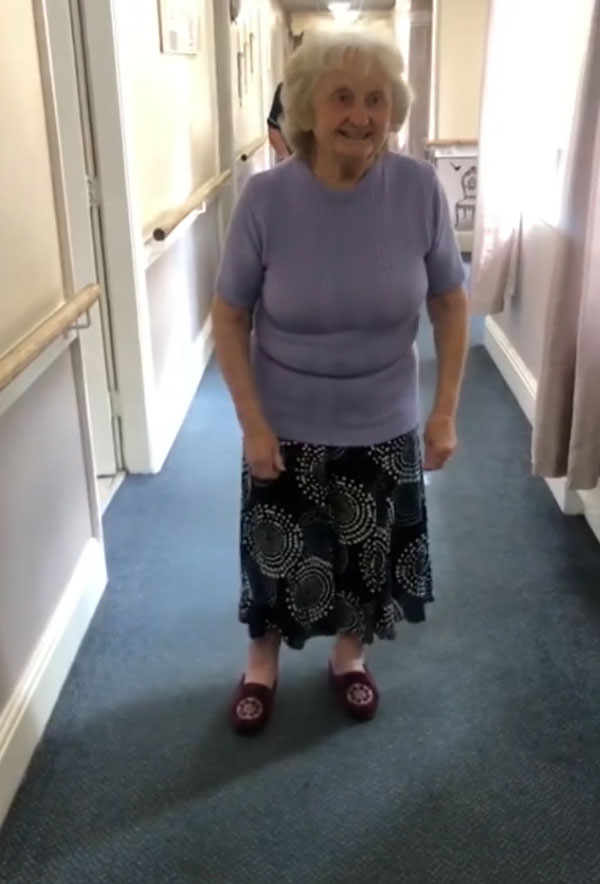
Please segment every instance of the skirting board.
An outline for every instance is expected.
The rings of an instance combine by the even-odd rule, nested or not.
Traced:
[[[494,319],[487,317],[485,324],[485,344],[489,354],[530,422],[534,422],[537,391],[536,380],[502,329]],[[585,515],[596,536],[600,539],[600,489],[586,492],[567,491],[565,479],[546,479],[547,484],[561,509],[567,515]]]
[[[210,314],[205,321],[200,332],[182,360],[177,353],[177,359],[173,360],[172,367],[166,366],[162,373],[161,386],[156,392],[156,401],[154,412],[158,416],[157,424],[154,428],[152,442],[152,472],[157,474],[161,470],[181,427],[211,358],[214,348],[212,329],[212,322]]]
[[[91,538],[87,543],[59,602],[23,674],[5,708],[0,711],[0,827],[4,821],[18,789],[25,775],[34,752],[42,737],[53,710],[107,583],[107,575],[103,546],[99,540]]]

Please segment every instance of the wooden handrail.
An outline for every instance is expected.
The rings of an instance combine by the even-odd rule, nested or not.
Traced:
[[[169,235],[188,215],[197,210],[203,205],[215,198],[221,188],[231,177],[231,171],[229,170],[212,178],[195,191],[178,207],[167,211],[155,222],[151,226],[149,235],[143,238],[152,239],[163,242]]]
[[[0,359],[0,392],[4,389],[20,374],[58,337],[72,327],[75,322],[93,306],[100,296],[100,286],[95,283],[87,286],[56,309],[43,321],[5,353]]]
[[[424,139],[424,147],[440,147],[463,146],[478,146],[478,139],[474,139],[431,139],[433,140]]]
[[[240,153],[238,158],[243,162],[247,162],[253,154],[257,152],[264,144],[267,141],[266,137],[264,135],[252,142]]]

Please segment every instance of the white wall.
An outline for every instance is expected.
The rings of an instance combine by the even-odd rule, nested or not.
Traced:
[[[591,5],[589,0],[574,0],[566,15],[561,0],[524,0],[517,10],[522,29],[507,49],[507,60],[512,60],[516,70],[522,69],[527,77],[523,88],[528,90],[531,113],[537,115],[531,144],[523,142],[523,157],[531,157],[525,170],[529,199],[524,211],[523,236],[516,288],[501,314],[487,319],[486,338],[490,353],[530,420],[534,419],[537,387],[542,368],[543,340],[547,306],[553,278],[558,239],[556,205],[560,201],[559,170],[552,162],[560,152],[564,153],[569,143],[578,82],[585,46]],[[565,512],[585,514],[600,540],[600,489],[582,494],[567,493],[563,480],[553,480],[548,483]],[[535,24],[547,13],[549,24],[532,43],[530,35]]]
[[[171,206],[177,206],[195,189],[217,173],[217,122],[212,4],[206,0],[200,4],[202,52],[194,56],[166,54],[160,51],[159,32],[159,4],[154,0],[136,0],[136,3],[124,3],[120,18],[120,36],[122,53],[126,63],[123,73],[128,78],[127,89],[129,100],[135,189],[134,193],[143,227],[150,225],[154,219]]]
[[[0,824],[3,819],[38,742],[106,582],[79,341],[73,332],[53,343],[0,394]],[[19,0],[5,0],[0,6],[0,114],[5,135],[0,141],[0,221],[3,232],[0,257],[1,327],[3,349],[27,332],[65,297],[63,277],[78,276],[73,266],[62,263],[69,244],[59,238],[58,216],[65,218],[66,205],[55,204],[52,191],[62,192],[55,142],[46,137],[52,131],[53,107],[43,100],[43,86],[49,84],[38,54],[33,5]],[[71,115],[76,118],[79,109],[74,102]]]
[[[125,467],[131,472],[157,472],[162,468],[212,353],[210,310],[221,242],[235,196],[240,156],[266,137],[266,103],[281,72],[277,51],[283,29],[282,15],[269,0],[244,5],[244,16],[234,25],[229,24],[227,7],[212,0],[201,0],[203,22],[201,48],[197,56],[177,56],[161,53],[158,7],[156,0],[139,0],[114,6],[120,84],[111,104],[118,105],[123,147],[121,161],[131,197],[128,203],[121,187],[119,222],[124,221],[130,253],[118,255],[118,242],[114,246],[113,269],[132,260],[128,275],[110,294],[116,322],[115,343],[118,383],[125,387],[121,400]],[[209,185],[223,172],[231,172],[230,182],[215,192],[201,214],[182,223],[160,248],[151,244],[149,235],[163,212],[177,208],[198,186]],[[100,56],[97,60],[95,93],[102,102],[105,88]],[[245,76],[238,96],[237,50],[245,55]],[[98,130],[112,123],[111,107],[106,105]],[[87,40],[94,41],[98,29],[90,27]],[[137,389],[129,382],[137,377]]]
[[[0,203],[0,225],[2,232],[0,247],[0,354],[52,311],[63,299],[63,285],[54,197],[44,115],[41,77],[38,64],[32,5],[21,0],[4,0],[0,5],[0,115],[3,135],[0,139],[0,172],[3,178],[2,199]],[[32,224],[32,204],[37,223]],[[16,75],[23,66],[23,74]]]
[[[488,0],[436,0],[434,11],[435,47],[433,86],[433,114],[434,130],[429,134],[433,139],[476,139],[479,133],[479,115],[488,15]]]
[[[291,28],[294,34],[298,34],[321,28],[337,28],[336,22],[330,14],[326,12],[296,12],[291,15]],[[380,28],[390,35],[394,37],[396,21],[394,12],[368,12],[362,12],[354,27]]]
[[[242,5],[242,13],[232,28],[231,39],[231,75],[233,87],[233,97],[234,125],[236,152],[240,154],[259,139],[266,136],[266,120],[275,87],[283,75],[284,23],[282,12],[269,0],[256,0]],[[238,84],[238,56],[242,81]]]

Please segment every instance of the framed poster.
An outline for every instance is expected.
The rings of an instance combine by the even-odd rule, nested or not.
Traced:
[[[200,0],[158,0],[159,7],[161,42],[161,52],[169,54],[195,55],[201,50],[201,23]]]

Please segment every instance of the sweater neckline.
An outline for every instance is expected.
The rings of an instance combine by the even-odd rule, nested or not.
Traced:
[[[376,185],[380,177],[383,166],[383,157],[378,157],[371,167],[354,187],[347,189],[338,189],[329,186],[316,177],[306,162],[296,157],[291,160],[297,167],[300,173],[307,182],[307,186],[311,187],[322,196],[333,202],[349,202],[370,193]]]

